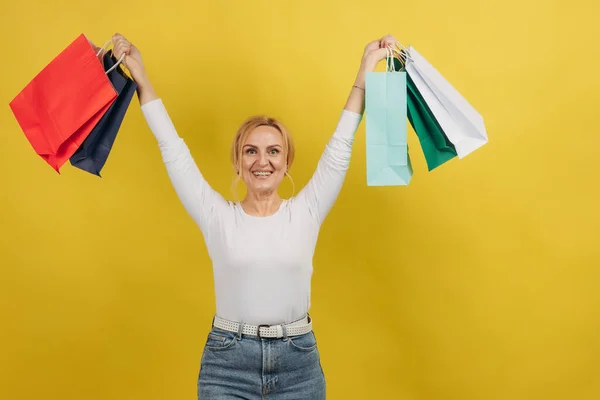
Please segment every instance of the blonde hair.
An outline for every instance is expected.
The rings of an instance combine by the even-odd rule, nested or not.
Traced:
[[[289,178],[292,183],[294,194],[295,188],[293,180],[288,172],[292,165],[295,155],[295,148],[293,140],[283,123],[275,118],[263,115],[256,115],[245,120],[238,129],[233,141],[231,149],[231,159],[236,177],[232,185],[232,193],[237,199],[237,194],[236,187],[241,178],[242,164],[242,153],[243,147],[248,137],[253,130],[261,126],[267,126],[275,128],[281,133],[283,142],[283,151],[286,162],[286,168],[285,175]]]

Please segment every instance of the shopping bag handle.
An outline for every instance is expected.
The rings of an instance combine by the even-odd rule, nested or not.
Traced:
[[[124,52],[123,54],[117,62],[108,70],[104,73],[106,74],[110,73],[113,70],[122,62],[126,54]],[[104,49],[111,43],[112,43],[112,40],[108,40],[99,50],[96,55],[98,58]]]
[[[388,54],[386,62],[387,66],[387,60],[392,59],[392,63],[395,56],[401,63],[404,69],[409,61],[414,62],[410,54],[410,51],[403,45],[398,41],[395,46],[389,45],[387,46]]]
[[[402,52],[400,52],[396,49],[390,45],[389,44],[386,48],[387,55],[386,58],[386,72],[397,72],[395,68],[394,58],[397,58],[401,63],[403,68],[404,68],[406,64],[404,59],[402,57]],[[402,67],[399,71],[398,72],[402,71]],[[394,55],[395,52],[398,56]]]
[[[396,46],[400,47],[400,48],[405,51],[401,51],[399,52],[396,50],[399,54],[404,55],[407,59],[411,59],[412,62],[412,60],[410,57],[409,50],[403,45],[398,41],[397,40]]]
[[[391,45],[387,45],[389,46],[386,46],[386,72],[390,72],[394,71],[395,73],[395,67],[393,59],[393,53]]]

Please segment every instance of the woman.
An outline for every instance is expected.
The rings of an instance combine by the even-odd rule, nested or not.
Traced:
[[[138,86],[138,94],[142,110],[150,129],[156,138],[170,179],[180,200],[203,234],[213,266],[216,301],[216,313],[203,351],[198,380],[198,399],[227,399],[234,398],[257,399],[325,399],[326,385],[309,314],[312,261],[319,229],[338,196],[349,165],[354,136],[363,114],[365,94],[365,74],[374,70],[378,62],[386,58],[388,46],[395,46],[396,41],[391,35],[372,42],[365,47],[359,70],[335,131],[330,139],[310,181],[297,195],[289,199],[279,198],[278,188],[294,161],[294,148],[292,139],[282,123],[272,118],[258,116],[250,118],[241,125],[233,141],[231,156],[237,176],[246,184],[247,194],[242,201],[227,201],[205,181],[184,141],[178,134],[160,98],[156,95],[146,73],[139,50],[121,35],[116,33],[113,38],[115,58],[119,59],[125,52],[124,62]]]

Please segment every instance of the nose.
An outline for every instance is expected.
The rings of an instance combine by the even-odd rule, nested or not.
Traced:
[[[268,162],[267,156],[265,153],[261,153],[261,154],[258,161],[259,165],[259,166],[263,167],[268,166],[269,163]]]

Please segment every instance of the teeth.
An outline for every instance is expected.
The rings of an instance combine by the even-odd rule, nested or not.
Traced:
[[[255,175],[260,176],[267,176],[271,174],[270,172],[254,172]]]

